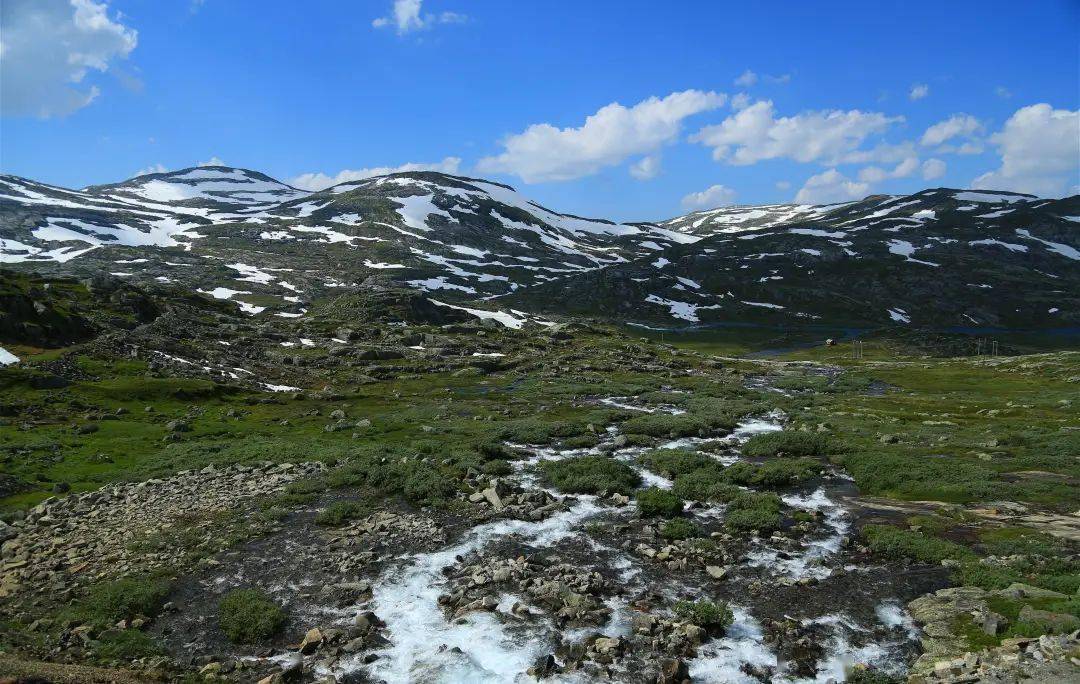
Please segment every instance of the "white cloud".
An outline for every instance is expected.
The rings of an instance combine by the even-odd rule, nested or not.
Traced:
[[[393,27],[399,36],[415,31],[428,29],[437,24],[465,23],[468,19],[466,15],[454,12],[447,11],[437,14],[422,12],[422,0],[394,0],[389,16],[376,18],[371,25],[376,28],[382,28]]]
[[[869,183],[852,181],[835,169],[829,169],[824,172],[810,177],[796,195],[795,199],[796,203],[815,204],[825,204],[843,202],[865,197],[869,190]]]
[[[933,180],[941,177],[946,173],[947,165],[943,160],[932,158],[923,162],[921,169],[923,180]]]
[[[1013,93],[1007,88],[1003,86],[997,86],[995,89],[995,94],[999,97],[1003,99],[1007,99],[1012,97]]]
[[[791,186],[791,182],[784,180],[775,182],[775,187],[780,190],[788,190]]]
[[[1008,119],[1002,130],[991,136],[990,140],[997,146],[1002,162],[999,168],[976,178],[971,184],[972,188],[1015,191],[1050,197],[1057,197],[1078,192],[1080,184],[1080,137],[1076,134],[1080,126],[1080,111],[1059,110],[1044,102],[1019,109]]]
[[[687,90],[670,94],[663,98],[651,97],[629,108],[614,102],[589,115],[581,127],[558,128],[547,123],[533,124],[520,133],[511,135],[501,142],[504,150],[500,155],[482,158],[477,167],[481,173],[506,173],[519,176],[527,183],[571,180],[596,173],[602,168],[619,164],[634,155],[651,153],[678,138],[684,118],[723,106],[727,96],[719,93]]]
[[[982,132],[983,126],[975,117],[965,114],[956,114],[927,128],[919,142],[924,146],[935,146],[940,145],[958,136],[971,138]]]
[[[198,162],[196,165],[200,167],[213,166],[225,166],[225,162],[217,156],[212,156],[209,160],[203,161]]]
[[[913,84],[909,93],[909,100],[916,101],[922,99],[928,96],[930,92],[929,86],[925,84]]]
[[[738,93],[731,98],[731,106],[734,111],[740,111],[751,105],[751,99],[749,95],[745,93]]]
[[[903,121],[903,117],[891,117],[875,112],[829,110],[805,112],[794,116],[777,118],[772,101],[758,101],[729,117],[719,124],[705,127],[689,139],[713,148],[714,159],[737,165],[746,165],[769,159],[788,158],[802,162],[820,161],[829,164],[845,161],[844,157],[857,150],[869,136],[883,132],[895,123]]]
[[[866,183],[877,183],[887,179],[908,177],[916,171],[919,166],[917,157],[908,157],[901,161],[895,168],[890,171],[874,166],[864,168],[859,171],[858,176],[859,181]]]
[[[630,166],[629,173],[635,178],[639,180],[648,180],[654,178],[659,174],[661,165],[659,155],[649,155],[642,158]]]
[[[289,185],[306,190],[318,191],[344,182],[362,180],[373,177],[393,173],[412,171],[436,171],[449,174],[458,174],[461,162],[459,157],[446,157],[442,161],[433,163],[408,163],[395,167],[381,167],[365,168],[354,170],[345,169],[332,176],[321,173],[306,173],[288,180]]]
[[[733,204],[736,197],[736,192],[732,189],[720,184],[716,184],[711,186],[705,190],[700,192],[688,194],[682,198],[681,203],[684,208],[689,210],[711,208],[720,206]]]
[[[89,104],[101,94],[97,85],[82,85],[90,69],[105,73],[116,60],[124,58],[137,46],[137,32],[121,23],[123,17],[109,18],[107,4],[86,0],[4,0],[0,5],[0,23],[3,27],[0,67],[0,110],[4,115],[48,117],[65,116]]]
[[[734,84],[741,87],[749,87],[755,85],[758,81],[759,77],[756,73],[748,69],[742,74],[734,80]]]
[[[133,175],[133,177],[157,173],[165,173],[169,171],[163,164],[158,163],[136,171]]]

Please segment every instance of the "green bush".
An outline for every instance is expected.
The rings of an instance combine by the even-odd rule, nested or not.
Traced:
[[[723,467],[717,462],[708,467],[699,469],[689,473],[676,476],[672,492],[681,498],[688,500],[722,503],[727,502],[739,494],[741,490],[730,483],[725,475]]]
[[[687,474],[702,468],[716,467],[718,463],[707,455],[684,449],[655,449],[641,455],[638,460],[651,471],[668,478],[674,478],[679,475]]]
[[[587,424],[580,422],[554,421],[542,418],[529,418],[510,422],[500,426],[497,434],[500,439],[523,444],[548,444],[554,441],[581,435],[587,432]]]
[[[548,481],[563,492],[595,494],[603,491],[630,494],[640,483],[640,476],[627,464],[608,457],[600,456],[585,456],[555,461],[541,461],[540,468]]]
[[[731,499],[725,515],[725,527],[731,531],[740,532],[756,531],[763,532],[769,532],[779,528],[783,519],[780,513],[782,505],[780,498],[773,494],[741,491]]]
[[[513,472],[513,468],[508,461],[498,459],[485,462],[480,469],[482,473],[494,476],[503,476],[508,475]]]
[[[167,580],[156,578],[126,578],[91,587],[84,600],[77,604],[77,610],[86,621],[112,624],[124,619],[131,619],[138,616],[153,617],[165,602],[171,590],[171,585]]]
[[[820,473],[821,467],[815,460],[806,458],[793,459],[771,460],[761,464],[754,464],[743,461],[736,462],[724,470],[724,478],[733,484],[748,486],[754,486],[772,488],[786,487],[811,478]]]
[[[664,538],[672,540],[681,540],[700,536],[700,529],[692,522],[684,518],[674,518],[665,522],[661,528],[660,534]]]
[[[340,525],[347,521],[362,518],[371,513],[373,508],[370,502],[346,501],[337,501],[318,513],[315,519],[316,524],[334,526]]]
[[[639,434],[657,437],[671,436],[675,437],[694,436],[706,432],[710,429],[710,423],[705,418],[690,414],[673,415],[657,413],[637,416],[624,422],[621,427],[622,431],[629,434]]]
[[[683,500],[670,491],[657,488],[642,489],[636,493],[636,500],[640,514],[645,517],[671,517],[679,515],[683,508]]]
[[[697,601],[679,601],[674,604],[673,611],[678,618],[709,630],[721,631],[727,629],[734,621],[734,615],[730,608],[723,602],[714,602],[705,600]]]
[[[946,540],[926,536],[920,533],[887,525],[867,525],[862,530],[862,534],[867,541],[868,547],[875,552],[897,560],[905,558],[927,563],[939,563],[944,559],[965,560],[973,558],[974,554],[967,548]]]
[[[219,624],[229,641],[240,644],[253,644],[265,641],[279,632],[285,623],[285,612],[264,592],[253,589],[237,589],[226,594],[219,604]]]
[[[597,445],[600,441],[599,437],[595,434],[588,432],[583,434],[567,438],[562,441],[563,446],[569,449],[574,449],[589,448]]]
[[[823,456],[837,451],[838,447],[832,439],[821,433],[786,430],[759,434],[752,437],[743,445],[742,450],[747,456],[756,457],[791,456]]]
[[[94,654],[100,658],[110,660],[121,660],[128,661],[144,657],[161,655],[164,651],[160,644],[147,634],[135,629],[105,631],[94,649]]]

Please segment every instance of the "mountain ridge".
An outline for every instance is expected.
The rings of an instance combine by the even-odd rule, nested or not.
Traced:
[[[1076,271],[1080,198],[1044,199],[1018,193],[934,188],[907,195],[872,195],[861,200],[829,205],[785,204],[716,207],[658,221],[620,222],[561,213],[544,207],[503,183],[430,171],[403,172],[350,181],[317,191],[301,190],[251,169],[213,166],[139,175],[121,182],[71,190],[9,175],[0,176],[0,264],[80,276],[107,274],[135,282],[178,283],[215,298],[233,300],[247,313],[302,316],[311,303],[346,288],[400,285],[456,302],[491,300],[527,310],[639,321],[703,325],[732,320],[781,324],[830,323],[860,325],[994,325],[1052,327],[1077,324]]]

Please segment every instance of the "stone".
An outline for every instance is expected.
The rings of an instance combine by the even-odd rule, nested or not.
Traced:
[[[1036,625],[1040,628],[1055,633],[1066,633],[1080,629],[1080,619],[1073,615],[1065,613],[1058,613],[1033,608],[1029,605],[1024,605],[1019,614],[1019,622]]]
[[[504,504],[495,487],[490,487],[481,491],[481,495],[494,507],[496,511],[500,511],[504,508]]]
[[[691,681],[687,664],[683,660],[676,658],[669,658],[662,661],[660,666],[660,670],[656,680],[657,684],[681,684]]]
[[[727,575],[727,569],[719,566],[711,565],[706,567],[706,573],[711,577],[715,579],[722,579]]]
[[[319,628],[311,628],[306,634],[298,649],[301,654],[308,655],[315,652],[319,647],[323,641],[324,637]]]
[[[547,654],[538,657],[534,663],[528,670],[528,674],[538,679],[542,679],[546,677],[550,676],[559,672],[559,668],[553,655]]]

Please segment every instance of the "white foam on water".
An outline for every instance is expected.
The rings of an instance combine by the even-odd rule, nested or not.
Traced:
[[[391,647],[377,653],[380,657],[368,668],[371,677],[391,682],[510,682],[527,680],[526,670],[538,657],[554,648],[557,632],[548,628],[543,633],[533,628],[525,638],[511,635],[495,615],[487,613],[470,614],[459,624],[448,622],[437,602],[438,596],[446,591],[446,579],[440,571],[454,562],[456,556],[472,553],[501,538],[516,534],[533,546],[548,546],[575,534],[574,526],[603,510],[592,497],[579,497],[571,508],[540,522],[501,520],[473,528],[460,543],[442,551],[418,554],[405,564],[387,571],[374,585],[374,594],[369,606],[387,625]],[[360,668],[358,661],[351,669]]]
[[[777,658],[764,643],[761,625],[743,608],[732,606],[735,622],[728,628],[725,636],[708,642],[699,649],[699,655],[689,663],[689,673],[694,682],[742,684],[758,684],[758,680],[746,674],[742,669],[745,664],[756,667],[773,668],[777,666]]]
[[[801,553],[789,558],[782,557],[779,550],[769,547],[759,548],[746,554],[746,563],[751,567],[766,567],[773,575],[781,575],[797,579],[807,578],[824,579],[833,572],[826,562],[838,554],[850,527],[850,521],[846,510],[827,496],[823,488],[819,488],[809,495],[789,495],[781,498],[787,505],[806,511],[823,511],[825,516],[824,523],[831,533],[825,538],[807,540]]]

